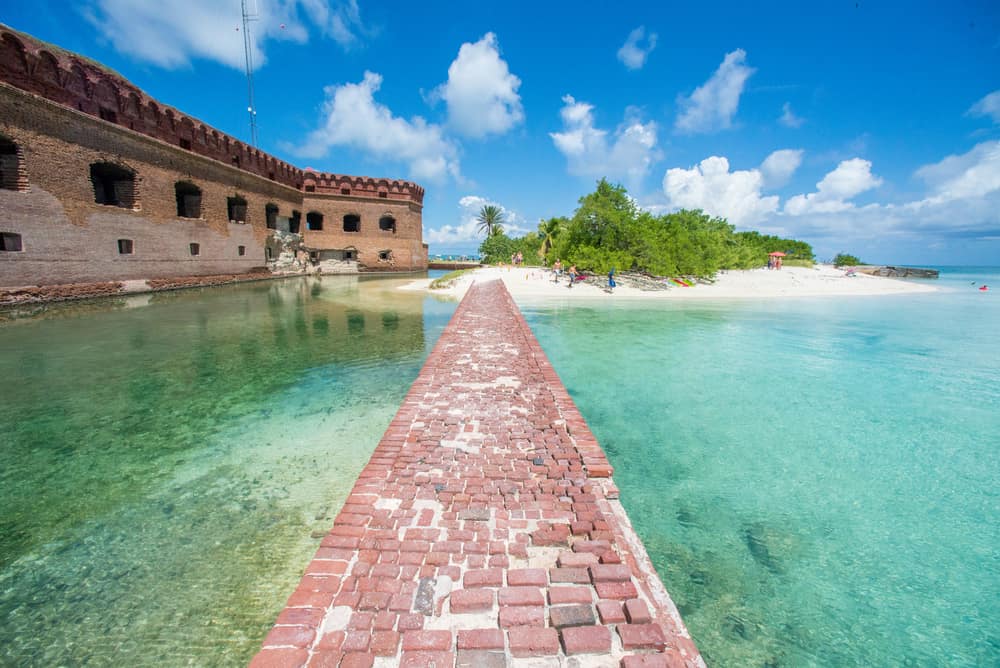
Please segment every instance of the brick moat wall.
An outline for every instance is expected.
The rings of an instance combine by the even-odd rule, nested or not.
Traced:
[[[413,666],[498,668],[505,666],[533,666],[703,668],[704,663],[620,505],[608,461],[501,281],[474,284],[436,345],[299,583],[250,666],[254,668]]]

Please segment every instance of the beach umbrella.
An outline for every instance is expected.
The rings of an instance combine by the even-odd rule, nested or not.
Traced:
[[[786,253],[778,251],[773,252],[769,253],[769,256],[773,256],[782,257],[786,256]]]

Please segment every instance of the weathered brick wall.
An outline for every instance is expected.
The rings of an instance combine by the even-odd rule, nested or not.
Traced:
[[[36,285],[236,273],[266,264],[265,241],[269,233],[266,206],[276,207],[275,218],[290,218],[299,213],[306,246],[317,250],[356,248],[361,271],[407,271],[427,269],[427,248],[422,241],[421,216],[424,188],[408,181],[302,171],[157,102],[108,68],[0,25],[0,232],[20,235],[20,249],[11,250],[19,241],[6,238],[0,250],[0,286]],[[198,218],[179,217],[176,183],[191,182],[202,192]],[[107,163],[135,174],[134,181],[94,185],[90,169],[94,163]],[[246,199],[245,224],[231,223],[226,198]],[[324,230],[307,230],[306,215],[310,210],[324,214]],[[361,217],[360,232],[343,232],[343,215],[351,213]],[[379,230],[378,219],[388,214],[396,220],[396,232]],[[118,240],[130,240],[134,253],[120,254]],[[118,196],[128,207],[97,203]],[[192,243],[199,245],[200,254],[191,255]]]
[[[190,153],[0,84],[0,133],[19,146],[28,183],[26,191],[0,190],[0,232],[21,233],[23,251],[0,253],[0,285],[50,284],[244,272],[265,264],[264,241],[267,235],[265,205],[277,204],[279,215],[289,216],[301,206],[301,192]],[[89,167],[96,162],[110,162],[136,172],[136,206],[133,210],[96,203]],[[193,182],[202,191],[200,219],[178,218],[175,184],[179,181]],[[247,200],[246,224],[230,223],[226,198],[238,195]],[[117,239],[132,239],[134,254],[119,255]],[[200,244],[200,255],[191,255],[190,243]]]
[[[247,171],[295,188],[301,188],[303,176],[302,170],[277,159],[176,110],[155,101],[138,88],[112,71],[94,62],[40,41],[0,24],[0,80],[83,113],[162,140],[167,143],[227,164],[234,164]]]
[[[359,263],[366,271],[410,271],[427,269],[427,258],[422,239],[420,206],[411,202],[387,199],[375,199],[337,195],[306,195],[303,201],[303,220],[301,229],[305,245],[310,248],[357,249]],[[323,214],[323,227],[321,231],[307,229],[306,217],[311,211]],[[360,216],[359,232],[344,232],[344,215]],[[379,222],[385,215],[395,220],[395,232],[380,229]],[[389,259],[380,259],[380,253],[389,251]]]

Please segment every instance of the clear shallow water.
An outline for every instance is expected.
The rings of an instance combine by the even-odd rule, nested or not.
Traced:
[[[0,598],[0,665],[30,665],[245,665],[255,652],[321,539],[310,534],[325,532],[456,305],[393,289],[400,281],[326,277],[319,280],[295,279],[54,307],[37,317],[0,320],[0,371],[4,394],[0,406]]]
[[[983,666],[1000,664],[1000,343],[1000,275],[995,268],[965,270],[947,269],[939,283],[947,291],[913,296],[658,304],[593,303],[586,306],[522,307],[530,324],[615,467],[622,500],[710,666]],[[994,289],[981,295],[969,283],[989,283]]]

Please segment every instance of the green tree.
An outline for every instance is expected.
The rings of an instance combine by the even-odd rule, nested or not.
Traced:
[[[481,209],[477,219],[479,223],[478,230],[486,233],[487,238],[503,231],[502,223],[504,218],[502,209],[498,206],[489,204],[491,205],[484,205]]]
[[[835,267],[852,266],[863,264],[861,260],[857,257],[846,253],[838,253],[833,259],[833,263]]]
[[[518,240],[511,239],[501,230],[487,236],[479,246],[479,252],[482,262],[486,264],[495,264],[501,262],[509,262],[511,255],[517,252],[518,248]]]

